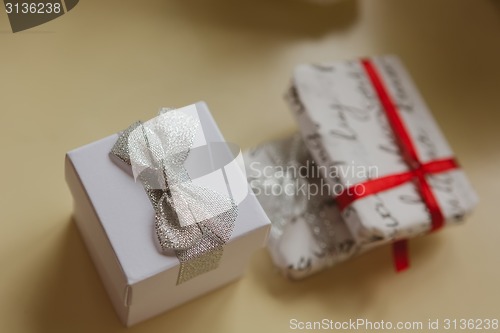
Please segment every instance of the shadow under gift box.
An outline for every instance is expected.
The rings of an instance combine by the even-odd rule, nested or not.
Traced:
[[[245,267],[253,252],[265,244],[270,225],[269,220],[255,197],[245,182],[245,192],[242,201],[238,202],[238,216],[229,242],[225,245],[222,258],[217,269],[207,272],[176,286],[180,263],[177,257],[160,254],[156,244],[154,228],[154,210],[142,185],[110,159],[109,153],[119,136],[115,134],[72,151],[67,154],[65,163],[66,179],[74,199],[74,214],[75,220],[117,313],[124,324],[129,326],[161,313],[224,285],[238,278],[244,273]],[[225,142],[205,103],[200,102],[177,110],[199,117],[201,125],[194,141],[193,149],[208,143]],[[196,155],[190,154],[186,160],[184,165],[190,175],[214,161],[207,161],[207,155]],[[227,164],[224,168],[229,183],[245,179],[243,173],[233,163],[232,168]],[[207,174],[208,177],[198,177],[204,182],[218,182],[217,178]],[[214,184],[217,188],[232,187],[222,179],[222,184]]]

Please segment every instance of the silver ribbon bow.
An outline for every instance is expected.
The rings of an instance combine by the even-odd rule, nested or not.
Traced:
[[[155,211],[155,230],[162,252],[167,255],[175,253],[180,262],[180,268],[177,284],[185,282],[201,274],[217,268],[223,252],[223,245],[229,241],[237,215],[237,206],[232,199],[212,189],[194,184],[184,167],[184,163],[190,152],[200,124],[199,119],[177,110],[162,109],[159,115],[146,123],[136,122],[121,133],[110,153],[132,167],[134,178],[142,183]]]
[[[259,147],[260,149],[265,148],[266,155],[278,171],[271,174],[260,172],[260,178],[251,177],[248,179],[254,189],[260,188],[260,193],[269,193],[270,199],[261,194],[258,199],[273,224],[271,232],[279,239],[287,223],[294,223],[295,219],[299,217],[306,220],[321,249],[328,252],[334,251],[335,231],[331,221],[321,216],[322,206],[335,204],[331,196],[326,193],[311,195],[307,191],[309,183],[315,183],[319,184],[320,180],[318,171],[314,162],[307,164],[313,160],[300,136],[296,134],[291,138]],[[278,194],[274,194],[273,188],[283,189]],[[305,171],[305,174],[300,174],[300,170]],[[300,192],[299,188],[307,188]]]
[[[288,256],[277,265],[286,264],[287,266],[277,266],[282,269],[284,274],[293,279],[302,278],[321,268],[333,265],[344,258],[350,257],[357,252],[357,246],[347,228],[340,218],[335,202],[329,192],[317,191],[322,188],[322,176],[299,134],[295,134],[292,138],[270,142],[253,149],[247,153],[247,169],[254,171],[248,174],[248,180],[256,194],[262,206],[272,223],[271,233],[269,239],[269,250],[277,257],[283,258],[281,251],[293,249],[294,253],[300,253],[300,257],[293,261],[289,261],[292,256]],[[307,245],[308,234],[302,236],[306,245],[292,242],[290,236],[291,231],[297,223],[306,224],[315,243],[314,249]],[[315,190],[314,195],[311,190]]]

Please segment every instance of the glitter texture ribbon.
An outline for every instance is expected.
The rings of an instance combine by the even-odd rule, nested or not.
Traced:
[[[415,183],[425,204],[430,214],[432,223],[431,232],[440,229],[444,224],[444,218],[438,203],[426,178],[427,175],[436,174],[453,170],[459,168],[458,164],[454,158],[437,160],[426,163],[422,163],[419,158],[415,147],[396,106],[386,89],[384,84],[373,63],[370,60],[366,59],[361,61],[363,67],[367,76],[371,82],[383,107],[397,143],[405,161],[410,168],[410,171],[398,174],[391,175],[354,185],[354,187],[363,187],[360,189],[346,188],[341,194],[336,197],[341,209],[345,209],[354,201],[379,192],[387,190],[411,181]],[[395,267],[397,271],[405,270],[409,265],[407,244],[407,240],[398,240],[393,245],[393,250]]]
[[[136,122],[121,133],[110,153],[132,168],[134,179],[141,182],[155,211],[155,230],[162,253],[168,255],[175,254],[180,262],[177,284],[185,282],[199,275],[217,268],[223,252],[223,245],[229,241],[237,215],[237,207],[233,199],[209,188],[194,184],[184,167],[184,163],[189,154],[200,125],[199,119],[177,110],[163,109],[157,117],[144,123]]]
[[[321,178],[315,164],[300,135],[297,134],[290,138],[279,142],[271,142],[254,149],[255,152],[262,149],[271,165],[259,165],[260,172],[254,175],[250,173],[248,180],[251,186],[258,196],[259,201],[272,223],[271,234],[271,239],[281,239],[288,224],[295,223],[299,219],[303,219],[307,224],[318,247],[314,254],[317,258],[324,258],[328,262],[327,266],[334,264],[341,253],[346,251],[346,245],[350,252],[354,247],[354,243],[351,239],[347,242],[341,242],[346,236],[337,234],[338,226],[337,221],[324,215],[325,206],[335,206],[336,204],[327,193],[313,195],[309,194],[309,184],[321,187]],[[311,270],[309,259],[307,264],[297,264],[290,268],[294,270]],[[249,169],[254,170],[251,164]],[[249,152],[251,160],[252,151]]]

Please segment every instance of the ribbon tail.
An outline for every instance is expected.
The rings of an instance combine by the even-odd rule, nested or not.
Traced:
[[[410,265],[409,261],[408,240],[404,239],[405,240],[400,240],[395,242],[392,244],[393,258],[395,269],[397,273],[402,272],[408,269]]]

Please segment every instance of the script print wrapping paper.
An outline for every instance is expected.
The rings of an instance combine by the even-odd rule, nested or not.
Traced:
[[[334,177],[324,171],[324,176],[331,186],[333,197],[337,194],[334,190],[340,186],[344,188],[363,183],[375,178],[406,172],[411,169],[403,157],[387,118],[384,108],[360,60],[317,65],[303,65],[296,68],[287,99],[298,121],[300,130],[306,144],[317,163],[327,170],[335,169]],[[414,182],[409,182],[355,201],[342,211],[342,215],[358,244],[381,244],[414,237],[429,232],[432,226],[431,214]],[[398,58],[393,56],[384,56],[369,59],[380,76],[397,109],[411,140],[422,163],[453,157],[452,151],[411,79]],[[424,175],[443,215],[446,225],[458,222],[477,205],[477,198],[463,171],[459,168],[445,173]],[[373,174],[355,171],[363,169],[373,170],[377,171]]]

